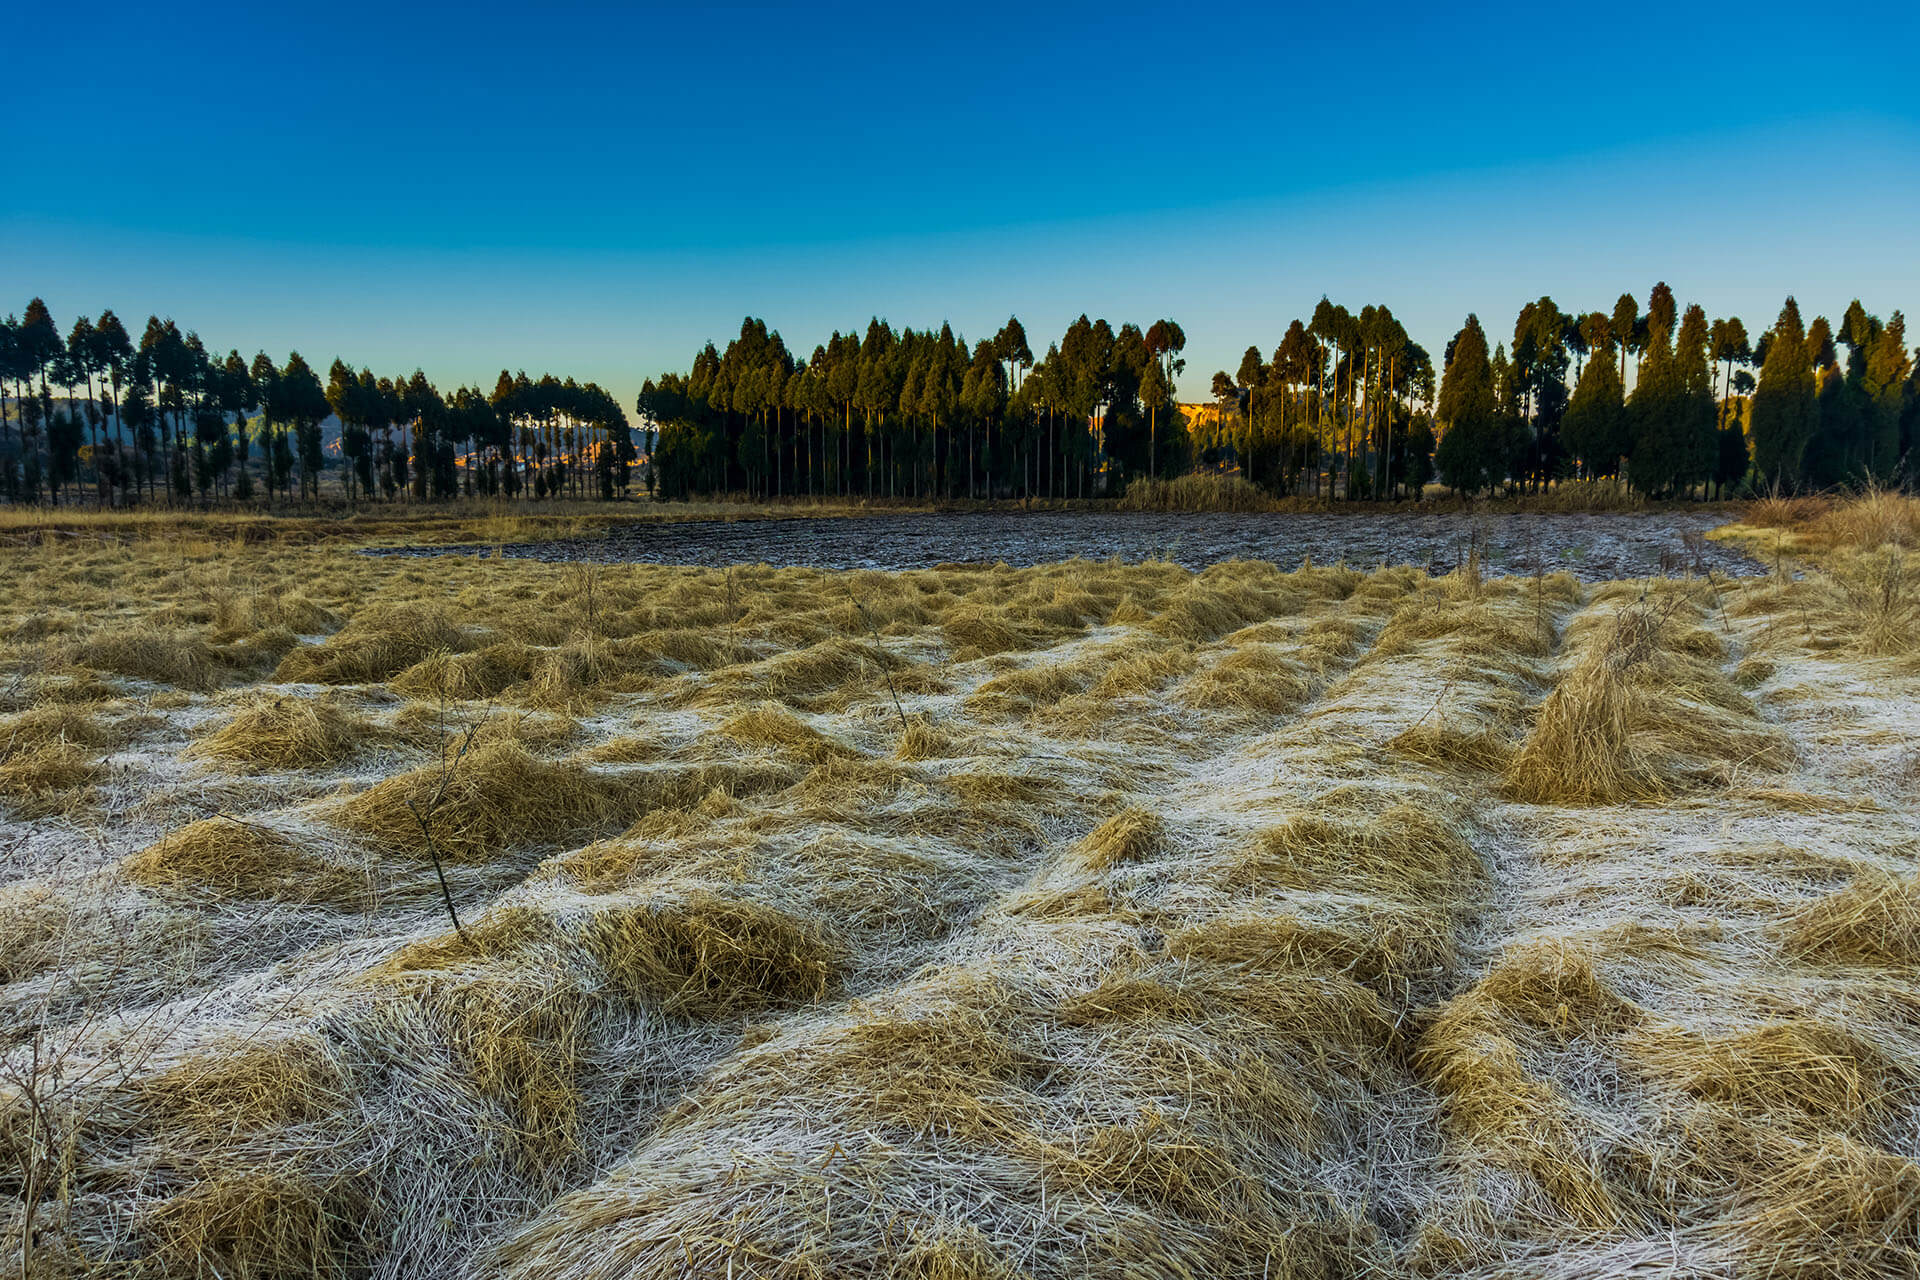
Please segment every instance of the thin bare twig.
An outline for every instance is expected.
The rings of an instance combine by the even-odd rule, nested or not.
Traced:
[[[849,585],[847,589],[851,600],[860,614],[876,647],[884,653],[884,646],[867,610]],[[879,666],[888,688],[904,732],[908,727],[908,720],[889,672],[884,662],[880,662]]]

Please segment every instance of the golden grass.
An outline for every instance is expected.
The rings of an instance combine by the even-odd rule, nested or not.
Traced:
[[[1118,505],[1122,511],[1175,511],[1262,512],[1284,509],[1276,499],[1241,476],[1232,474],[1189,474],[1169,480],[1150,476],[1139,477],[1130,482]]]
[[[1736,777],[1768,773],[1791,765],[1795,751],[1782,733],[1761,721],[1742,693],[1720,669],[1721,645],[1708,631],[1685,625],[1677,612],[1685,603],[1677,594],[1663,601],[1648,597],[1626,604],[1589,630],[1576,659],[1546,699],[1505,776],[1512,795],[1536,803],[1608,803],[1659,798],[1703,781],[1729,785]]]
[[[470,861],[497,858],[529,847],[549,846],[609,831],[635,817],[641,802],[635,782],[570,763],[540,761],[514,740],[478,745],[470,753],[392,777],[329,808],[329,819],[388,847],[426,855],[430,846],[447,860]]]
[[[769,1001],[817,1000],[825,995],[836,980],[841,948],[817,926],[764,904],[700,891],[594,913],[583,926],[582,941],[615,983],[633,999],[657,1000],[668,1010],[695,1016],[710,1016],[757,1007]]]
[[[0,1009],[35,1044],[80,1043],[34,1263],[182,1275],[370,1274],[919,1276],[1516,1274],[1909,1275],[1920,1263],[1910,1125],[1920,1046],[1909,983],[1920,939],[1901,760],[1912,651],[1899,636],[1913,599],[1898,522],[1861,518],[1817,561],[1765,581],[1602,584],[1381,570],[1072,563],[873,574],[382,560],[256,540],[34,544],[0,566],[0,770],[55,760],[46,816],[5,820],[70,868],[0,886]],[[185,658],[104,644],[112,636],[167,636]],[[267,777],[188,776],[181,754]],[[0,1089],[0,1139],[21,1133],[14,1096]],[[429,838],[464,927],[445,919]],[[0,1249],[15,1255],[18,1217],[0,1207]]]
[[[368,897],[369,875],[323,855],[295,837],[251,821],[219,815],[182,827],[120,863],[121,872],[133,883],[223,901],[250,899],[298,903],[350,904]]]
[[[317,769],[341,765],[381,739],[375,726],[338,703],[325,698],[258,693],[250,696],[227,722],[200,737],[185,753],[190,757],[211,760],[257,772]]]
[[[301,646],[285,656],[274,673],[277,681],[334,684],[359,684],[388,680],[439,651],[463,652],[484,642],[470,630],[460,625],[448,610],[432,604],[370,605],[354,615],[342,629],[320,644]]]
[[[1107,819],[1077,843],[1074,852],[1081,865],[1093,870],[1106,870],[1118,864],[1138,861],[1158,855],[1165,847],[1166,835],[1164,825],[1158,816],[1150,811],[1136,807],[1130,807]]]

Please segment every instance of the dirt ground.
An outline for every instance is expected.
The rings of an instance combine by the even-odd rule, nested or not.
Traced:
[[[595,536],[509,544],[502,554],[545,561],[631,562],[709,566],[764,563],[780,567],[893,571],[962,563],[1042,564],[1072,558],[1139,562],[1163,558],[1193,570],[1233,559],[1267,560],[1287,569],[1303,563],[1352,565],[1413,564],[1438,575],[1452,571],[1478,549],[1483,566],[1495,573],[1569,572],[1585,581],[1609,581],[1686,569],[1742,578],[1764,569],[1738,548],[1705,541],[1703,535],[1723,521],[1717,513],[1579,514],[1520,513],[1467,517],[1456,514],[1082,513],[1040,512],[881,516],[630,525]],[[461,548],[403,548],[394,554],[436,554]]]

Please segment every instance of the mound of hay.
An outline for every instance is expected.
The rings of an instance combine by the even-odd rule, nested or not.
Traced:
[[[1546,699],[1506,774],[1507,789],[1515,798],[1534,803],[1610,803],[1661,798],[1690,783],[1715,782],[1725,786],[1739,770],[1779,769],[1791,764],[1795,753],[1784,733],[1760,720],[1745,696],[1712,664],[1724,651],[1719,640],[1701,629],[1682,626],[1647,601],[1614,613],[1604,636],[1589,639],[1587,652]]]
[[[907,660],[888,650],[864,641],[836,637],[804,649],[718,671],[698,696],[700,703],[731,703],[773,700],[808,709],[812,703],[853,684],[876,696],[886,696],[886,675],[909,666]]]
[[[1444,715],[1423,720],[1389,740],[1386,747],[1410,760],[1442,769],[1466,768],[1504,774],[1511,766],[1516,747],[1496,726],[1462,717]]]
[[[86,805],[92,797],[92,788],[101,771],[97,756],[60,740],[35,746],[15,749],[0,757],[0,805],[22,818],[37,819],[72,813]]]
[[[1281,645],[1253,644],[1233,650],[1180,685],[1174,695],[1192,706],[1276,715],[1292,712],[1309,696],[1315,684],[1312,674]]]
[[[116,745],[121,735],[89,714],[72,706],[55,704],[38,706],[11,716],[0,717],[0,762],[27,749],[57,744],[99,748]]]
[[[1764,1114],[1773,1122],[1813,1119],[1827,1126],[1851,1127],[1884,1103],[1885,1065],[1874,1048],[1840,1027],[1807,1018],[1794,1018],[1737,1032],[1708,1036],[1669,1026],[1644,1026],[1626,1040],[1628,1051],[1636,1066],[1698,1098],[1727,1103],[1744,1115]]]
[[[1092,672],[1069,664],[1041,662],[1032,666],[1022,667],[996,675],[983,682],[966,699],[967,709],[979,715],[1016,715],[1052,706],[1064,699],[1085,689],[1092,678]]]
[[[370,888],[368,877],[329,858],[288,835],[258,823],[217,816],[182,827],[119,864],[128,880],[150,888],[183,891],[221,901],[250,899],[347,905],[366,899]]]
[[[1445,914],[1404,907],[1370,908],[1363,919],[1336,925],[1308,921],[1296,915],[1260,911],[1224,914],[1174,931],[1165,940],[1168,955],[1260,971],[1297,970],[1338,972],[1369,988],[1393,987],[1403,994],[1414,986],[1426,987],[1443,979],[1456,954],[1452,934]]]
[[[956,754],[957,745],[953,736],[938,726],[921,719],[913,719],[903,731],[895,752],[898,758],[905,761],[922,761],[946,758]]]
[[[974,603],[963,603],[948,610],[941,619],[941,627],[957,661],[963,662],[995,654],[1033,649],[1043,638],[1030,628],[1022,626],[1003,609]]]
[[[410,603],[370,606],[361,610],[339,631],[321,644],[303,646],[286,655],[275,672],[276,681],[339,684],[373,683],[388,680],[439,651],[464,652],[480,646],[486,640],[483,634],[458,624],[447,610],[438,606]]]
[[[412,698],[478,701],[496,698],[511,688],[532,678],[541,660],[541,651],[517,640],[487,646],[468,653],[437,652],[396,675],[388,684],[392,690]]]
[[[442,858],[457,861],[484,860],[518,848],[559,844],[608,833],[631,820],[640,804],[633,780],[601,774],[573,762],[548,763],[534,757],[515,741],[477,745],[467,754],[395,776],[330,807],[330,820],[389,846],[425,855],[430,847],[421,820],[430,828],[432,846]]]
[[[1901,965],[1920,964],[1920,876],[1896,876],[1880,869],[1865,870],[1848,887],[1808,904],[1787,922],[1785,933],[1789,951],[1799,956],[1842,962]]]
[[[697,1017],[714,1016],[776,1002],[815,1000],[824,996],[837,978],[843,948],[819,926],[764,904],[699,890],[664,896],[642,904],[596,911],[581,925],[581,941],[632,999],[659,1000],[670,1010]]]
[[[1161,819],[1149,810],[1130,807],[1104,821],[1074,846],[1074,858],[1081,865],[1092,870],[1102,870],[1124,863],[1141,861],[1157,855],[1164,848],[1166,833]]]
[[[1744,1195],[1744,1206],[1727,1225],[1729,1236],[1741,1246],[1743,1273],[1793,1280],[1867,1280],[1920,1273],[1920,1163],[1842,1135],[1831,1135],[1805,1149]]]
[[[187,632],[135,627],[100,633],[78,645],[71,655],[72,663],[102,672],[204,692],[220,685],[226,673],[217,650],[202,637]]]
[[[776,703],[763,703],[731,716],[720,724],[718,731],[721,735],[747,745],[772,748],[815,763],[854,756],[856,752],[845,744],[829,738]]]
[[[260,694],[250,697],[228,722],[201,737],[184,754],[241,766],[253,771],[285,771],[331,767],[343,764],[381,737],[375,727],[331,700],[293,695]]]
[[[1350,886],[1361,892],[1383,894],[1408,902],[1443,903],[1457,898],[1486,872],[1481,859],[1446,820],[1414,804],[1400,803],[1380,813],[1349,817],[1303,814],[1265,832],[1235,859],[1228,882],[1238,888],[1295,890]]]

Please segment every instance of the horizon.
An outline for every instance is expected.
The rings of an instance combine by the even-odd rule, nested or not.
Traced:
[[[0,226],[14,300],[44,296],[62,327],[110,306],[135,331],[149,313],[173,318],[218,350],[264,351],[490,388],[500,368],[600,382],[630,411],[642,380],[685,367],[708,340],[723,346],[750,314],[780,332],[796,355],[869,318],[984,337],[1018,314],[1040,350],[1075,317],[1180,322],[1189,337],[1179,399],[1204,403],[1213,370],[1233,370],[1248,343],[1266,350],[1323,295],[1351,308],[1384,303],[1436,357],[1470,311],[1501,341],[1521,305],[1544,294],[1576,314],[1666,281],[1679,297],[1764,330],[1787,294],[1836,319],[1852,297],[1886,315],[1920,293],[1920,105],[1897,89],[1917,18],[1894,8],[1860,19],[1873,40],[1807,41],[1787,9],[1745,14],[1736,49],[1701,62],[1695,21],[1638,18],[1631,33],[1569,15],[1532,16],[1520,42],[1406,5],[1381,18],[1404,39],[1374,51],[1331,16],[1199,17],[1170,30],[1109,7],[1017,24],[911,15],[885,25],[844,9],[822,22],[746,8],[715,37],[697,13],[628,14],[578,5],[512,47],[523,65],[566,67],[559,76],[482,76],[502,10],[484,7],[466,27],[434,14],[343,15],[331,28],[221,5],[192,33],[123,5],[82,33],[29,14],[25,43],[96,73],[97,91],[0,127],[52,179],[17,185]],[[134,114],[190,127],[188,150],[150,142],[97,171],[57,160],[64,148]],[[1139,61],[1178,89],[1167,111],[1113,110],[1079,81]],[[1272,49],[1290,78],[1213,73],[1227,47]],[[637,90],[626,54],[701,45],[706,59],[643,58]],[[268,65],[278,84],[325,83],[333,92],[248,94]],[[1351,99],[1350,55],[1390,89]],[[149,79],[158,61],[177,110],[154,116]]]

